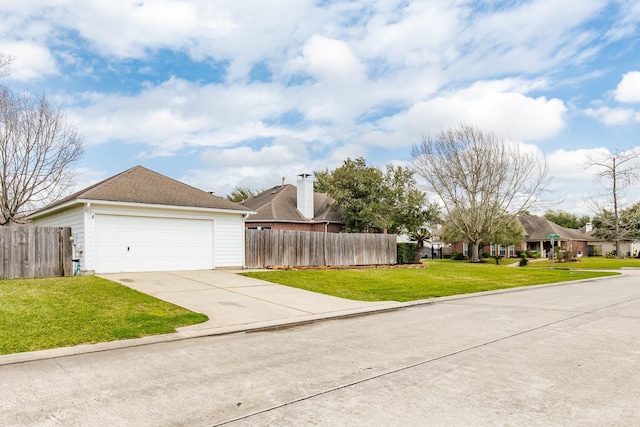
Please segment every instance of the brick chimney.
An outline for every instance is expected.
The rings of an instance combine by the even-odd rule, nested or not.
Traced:
[[[315,215],[314,204],[313,175],[304,173],[297,176],[297,208],[306,219],[313,219]]]

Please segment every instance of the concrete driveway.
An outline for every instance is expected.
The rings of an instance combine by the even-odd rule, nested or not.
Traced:
[[[193,311],[206,314],[209,318],[207,322],[178,329],[181,334],[195,336],[224,332],[232,332],[240,329],[268,327],[283,323],[295,323],[325,318],[345,316],[370,311],[398,307],[401,303],[391,302],[366,302],[349,300],[311,292],[242,276],[231,270],[203,270],[197,271],[126,273],[103,274],[99,276]]]

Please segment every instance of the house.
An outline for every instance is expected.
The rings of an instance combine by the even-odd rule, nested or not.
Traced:
[[[244,263],[244,222],[247,216],[253,212],[249,209],[140,166],[136,166],[121,173],[75,193],[27,216],[37,226],[68,226],[72,228],[74,259],[79,260],[80,270],[83,274],[98,273],[150,271],[169,271],[231,267],[242,267]]]
[[[271,188],[243,201],[241,205],[256,212],[245,221],[246,227],[250,229],[265,229],[328,232],[334,233],[340,232],[343,227],[340,214],[330,209],[331,204],[335,201],[325,193],[318,193],[313,191],[313,177],[309,174],[302,174],[297,176],[297,187],[290,184],[284,184],[284,178],[281,185]]]
[[[536,252],[543,256],[551,251],[551,240],[549,236],[554,235],[554,245],[559,246],[572,253],[586,256],[592,254],[590,250],[591,243],[596,240],[593,236],[591,229],[584,229],[580,230],[565,228],[543,217],[534,215],[522,215],[518,217],[525,230],[526,234],[526,245],[523,249]]]
[[[592,236],[592,238],[590,242],[588,256],[596,255],[599,256],[615,252],[616,248],[616,243],[613,241],[600,238],[595,235],[596,230],[591,223],[589,223],[579,230]],[[620,241],[620,256],[638,256],[638,252],[640,251],[640,241],[633,239],[635,240],[624,240]]]
[[[504,256],[509,257],[516,256],[517,251],[527,250],[545,256],[551,251],[551,236],[553,236],[554,246],[559,246],[572,253],[586,256],[594,254],[593,245],[597,240],[593,235],[592,229],[585,228],[580,230],[565,228],[541,216],[533,215],[519,215],[518,219],[525,230],[525,239],[519,244],[506,246],[491,243],[485,245],[480,249],[480,253],[486,252],[493,256]],[[468,244],[464,243],[451,244],[451,251],[468,255]]]

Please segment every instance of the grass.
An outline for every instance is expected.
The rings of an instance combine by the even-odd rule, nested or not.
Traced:
[[[207,321],[207,315],[194,313],[118,284],[95,276],[84,277],[0,280],[0,354],[5,354],[140,337],[150,335],[175,332],[175,328]]]
[[[407,301],[485,291],[593,278],[618,274],[609,272],[556,270],[536,268],[509,267],[493,263],[473,264],[461,261],[439,260],[427,261],[429,268],[417,268],[395,269],[390,268],[341,270],[298,270],[255,272],[248,272],[243,275],[289,286],[349,299],[368,301]]]
[[[628,258],[620,259],[601,257],[583,257],[579,262],[561,263],[557,261],[554,261],[554,267],[564,269],[601,269],[614,270],[624,268],[640,268],[640,259],[636,258]],[[552,264],[550,259],[541,261],[529,262],[527,268],[550,268]]]

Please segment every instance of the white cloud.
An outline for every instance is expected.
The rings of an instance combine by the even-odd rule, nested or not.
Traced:
[[[640,71],[634,71],[624,74],[615,91],[615,99],[620,102],[625,103],[640,103]]]
[[[13,80],[22,81],[27,81],[39,78],[45,75],[53,75],[58,74],[58,69],[56,61],[54,57],[46,47],[31,41],[6,41],[0,43],[0,52],[15,58],[9,69],[9,78]]]
[[[256,149],[246,146],[222,149],[212,149],[206,150],[202,153],[201,158],[205,163],[215,167],[237,167],[249,164],[253,165],[264,164],[276,167],[283,165],[306,161],[308,155],[304,141],[297,138],[287,137],[277,137],[269,144]]]
[[[294,71],[297,69],[301,69],[313,76],[317,79],[325,84],[334,85],[361,83],[366,79],[364,67],[346,42],[339,40],[331,39],[318,35],[314,35],[305,44],[302,51],[302,56],[294,60],[292,67]]]
[[[486,130],[515,139],[528,141],[546,138],[556,135],[564,128],[564,115],[568,109],[561,100],[542,97],[532,98],[518,92],[502,91],[498,89],[513,87],[513,82],[479,82],[466,89],[436,97],[413,105],[406,114],[406,124],[413,133],[436,132],[443,128],[451,127],[461,122],[466,122]]]
[[[89,106],[77,106],[69,111],[74,120],[88,137],[88,143],[103,143],[113,139],[128,142],[140,142],[169,151],[178,149],[184,145],[204,146],[229,146],[243,140],[280,135],[283,131],[280,126],[265,124],[264,119],[274,118],[287,111],[289,107],[276,87],[258,84],[244,86],[200,85],[180,79],[171,79],[157,86],[150,86],[137,96],[114,94],[91,93],[83,94]]]
[[[596,119],[608,126],[617,126],[626,125],[634,123],[640,123],[640,112],[627,108],[620,108],[600,107],[595,109],[589,108],[584,111],[585,115]]]

